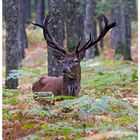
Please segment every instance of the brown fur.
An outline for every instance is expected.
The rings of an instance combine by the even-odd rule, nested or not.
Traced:
[[[80,86],[81,72],[80,61],[76,64],[75,65],[73,61],[76,57],[75,55],[71,53],[67,53],[65,59],[65,66],[69,67],[71,71],[71,73],[69,74],[66,73],[61,76],[57,77],[45,76],[41,76],[41,77],[38,81],[33,84],[32,91],[35,92],[53,92],[54,96],[62,95],[73,96],[78,96],[78,94],[80,90]],[[69,62],[72,61],[72,62],[70,65]]]
[[[61,93],[62,89],[62,81],[63,77],[62,76],[58,77],[57,77],[44,76],[40,78],[39,81],[38,81],[34,83],[32,88],[33,92],[54,92],[52,93],[56,96],[59,95],[63,95],[62,91]]]

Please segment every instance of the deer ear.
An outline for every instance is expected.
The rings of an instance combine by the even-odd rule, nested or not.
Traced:
[[[82,61],[85,55],[85,51],[81,51],[83,52],[80,52],[77,56],[80,61]]]

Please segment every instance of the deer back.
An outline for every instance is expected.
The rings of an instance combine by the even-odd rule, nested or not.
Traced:
[[[35,92],[51,92],[55,95],[53,96],[62,95],[63,95],[62,88],[63,90],[63,76],[57,77],[46,76],[42,76],[38,81],[33,84],[32,91]]]

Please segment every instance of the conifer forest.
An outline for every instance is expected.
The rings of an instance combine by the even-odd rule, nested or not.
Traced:
[[[2,136],[3,140],[138,140],[138,0],[3,0],[2,3],[2,68]]]

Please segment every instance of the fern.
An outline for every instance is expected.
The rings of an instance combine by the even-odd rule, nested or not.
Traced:
[[[79,109],[80,107],[80,113],[81,113],[87,114],[86,113],[101,114],[108,113],[112,115],[123,114],[127,114],[131,115],[129,114],[131,111],[131,114],[135,114],[136,112],[128,103],[112,97],[109,97],[105,96],[99,99],[95,99],[91,98],[90,97],[86,95],[86,96],[81,97],[81,98],[70,100],[66,100],[61,103],[61,106],[64,108],[71,108],[73,109],[78,107]]]
[[[34,75],[35,77],[36,74],[31,72],[20,69],[16,70],[16,69],[12,70],[11,70],[9,74],[6,78],[8,80],[12,79],[16,79],[20,77],[21,76],[27,76]]]
[[[82,133],[83,132],[82,129],[78,128],[80,129],[76,128],[75,129],[72,125],[62,122],[64,123],[60,122],[55,123],[57,124],[44,124],[43,123],[42,128],[44,131],[48,131],[46,132],[51,134],[56,133],[57,133],[65,135],[65,136],[70,134],[71,133]]]
[[[50,113],[40,108],[35,108],[31,109],[23,110],[22,113],[24,115],[26,114],[31,115],[39,115],[43,117],[50,116]]]

